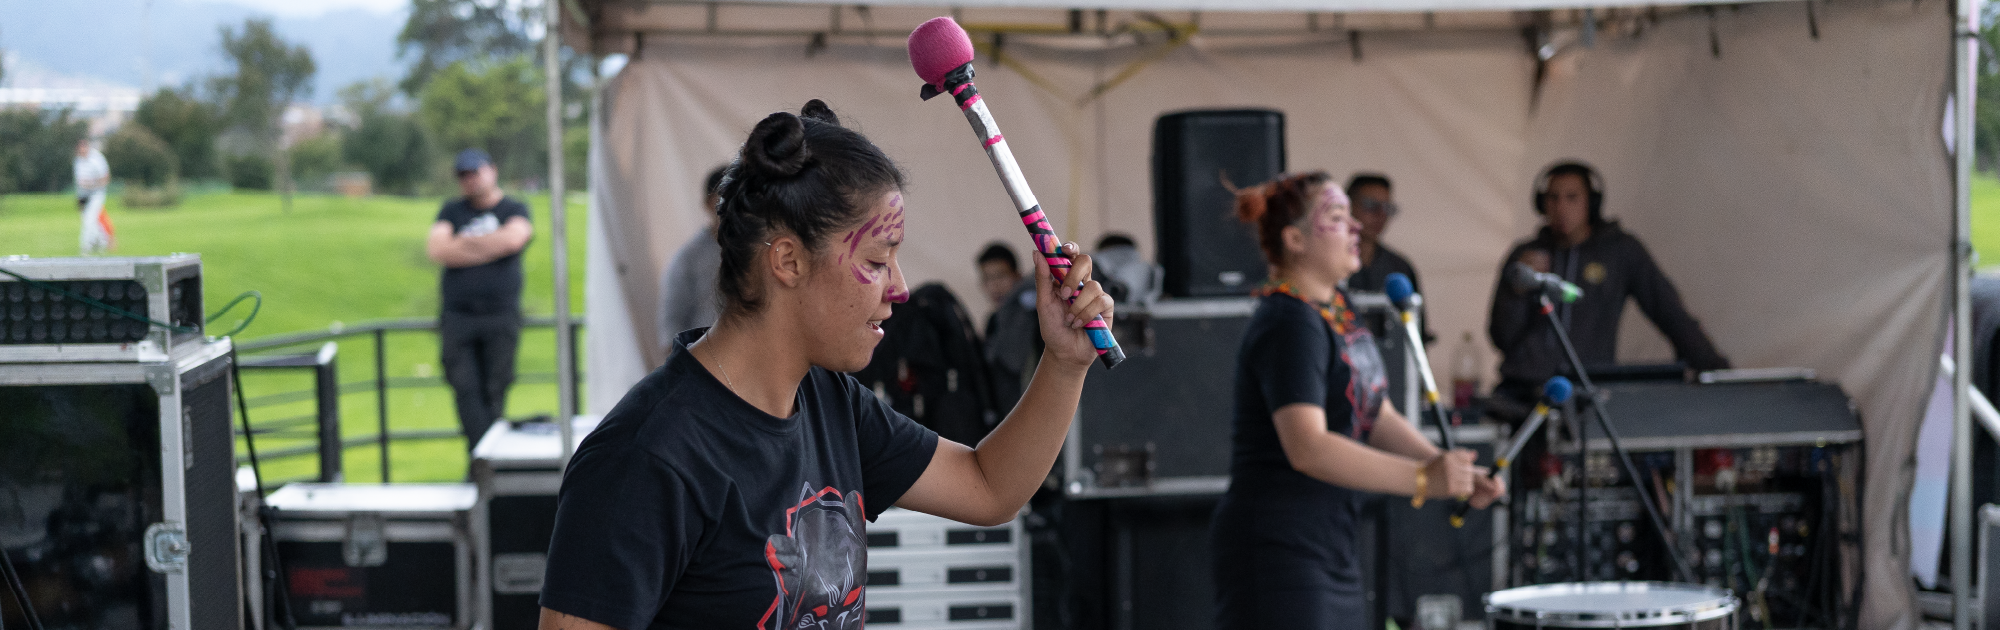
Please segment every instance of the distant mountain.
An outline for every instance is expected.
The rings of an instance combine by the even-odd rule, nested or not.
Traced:
[[[145,10],[148,0],[66,0],[58,2],[0,2],[0,49],[40,70],[138,87],[147,85],[145,60],[150,62],[154,86],[176,85],[227,70],[220,46],[219,28],[225,25],[238,26],[248,17],[272,17],[278,34],[290,43],[308,46],[317,66],[311,100],[320,104],[335,102],[338,89],[352,82],[378,77],[399,80],[407,66],[396,59],[395,38],[405,18],[405,11],[380,13],[354,9],[337,10],[310,17],[271,16],[240,6],[190,0],[151,0],[150,12]]]

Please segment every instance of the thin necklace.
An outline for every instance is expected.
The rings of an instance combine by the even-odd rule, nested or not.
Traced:
[[[724,381],[727,388],[734,392],[733,382],[726,370],[726,369],[718,360],[717,367],[720,370]]]

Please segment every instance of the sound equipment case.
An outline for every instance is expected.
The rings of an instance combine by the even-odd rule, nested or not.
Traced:
[[[1161,495],[1217,495],[1227,489],[1233,412],[1233,376],[1242,335],[1256,306],[1255,298],[1162,299],[1143,315],[1145,334],[1123,340],[1129,357],[1118,369],[1098,372],[1086,380],[1077,415],[1064,446],[1061,466],[1065,494],[1071,498],[1106,498]],[[1136,478],[1114,479],[1103,476],[1107,466],[1106,453],[1142,452],[1150,470]]]
[[[943,629],[1014,630],[1032,626],[1031,565],[1026,537],[1019,518],[998,527],[978,527],[899,508],[889,508],[867,527],[868,553],[866,602],[867,626],[906,629]]]
[[[292,483],[267,496],[264,503],[274,508],[270,530],[286,580],[291,611],[300,628],[413,628],[462,630],[475,627],[472,607],[480,576],[474,569],[471,512],[477,500],[473,484],[372,484]]]
[[[475,614],[482,628],[497,630],[534,630],[538,625],[539,600],[555,518],[558,494],[562,478],[559,427],[553,423],[523,423],[495,422],[472,451],[471,475],[479,493],[471,519],[477,547],[477,563],[485,587],[475,593]],[[600,417],[579,415],[573,419],[573,436],[578,444],[599,424]]]
[[[172,362],[72,363],[36,364],[0,363],[0,549],[30,586],[38,616],[45,627],[169,630],[242,627],[242,597],[231,422],[230,343],[227,339],[187,346]],[[11,627],[29,627],[13,598],[0,598],[0,621]]]
[[[177,331],[122,318],[61,294],[0,274],[0,362],[161,362],[199,348],[205,343],[200,257],[191,253],[139,258],[31,258],[23,256],[0,258],[0,268],[147,318],[183,328]]]

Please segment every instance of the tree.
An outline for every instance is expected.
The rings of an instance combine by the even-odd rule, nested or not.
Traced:
[[[221,100],[226,119],[233,126],[249,134],[256,146],[264,149],[270,156],[285,209],[289,211],[293,186],[290,175],[289,152],[282,142],[280,118],[286,106],[309,93],[316,67],[309,50],[302,46],[290,46],[275,35],[270,20],[252,18],[245,21],[240,31],[226,26],[221,28],[222,48],[234,67],[234,74],[214,79],[214,90]]]
[[[503,177],[518,178],[546,171],[545,96],[539,69],[523,54],[497,62],[477,63],[466,61],[455,62],[439,71],[421,93],[419,116],[440,147],[451,153],[466,148],[481,148],[491,154]]]
[[[106,139],[103,151],[115,178],[150,187],[166,186],[177,180],[179,171],[178,160],[170,145],[142,125],[127,124]]]
[[[162,88],[141,102],[132,121],[144,127],[171,148],[178,161],[181,176],[191,180],[218,176],[219,164],[215,154],[215,142],[224,125],[221,113],[216,106],[196,98],[192,85],[178,89]]]
[[[342,102],[356,117],[356,126],[342,135],[342,154],[346,161],[360,166],[371,175],[377,189],[397,194],[414,194],[432,167],[433,151],[423,129],[410,115],[397,111],[392,105],[394,94],[388,83],[379,79],[373,82],[358,82],[340,90]]]
[[[69,110],[40,111],[28,109],[0,109],[0,152],[0,192],[61,192],[73,184],[72,170],[76,144],[88,136],[88,121],[73,117]]]
[[[412,96],[420,95],[436,73],[455,63],[486,58],[504,58],[531,53],[535,50],[533,41],[528,38],[526,25],[533,17],[527,9],[515,3],[484,0],[412,0],[409,17],[397,38],[399,57],[407,57],[414,49],[417,58],[400,84],[401,90]]]

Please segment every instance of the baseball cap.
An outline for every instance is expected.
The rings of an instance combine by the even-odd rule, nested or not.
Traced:
[[[493,163],[487,153],[480,149],[470,148],[459,152],[455,160],[454,167],[455,174],[462,174]]]

